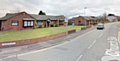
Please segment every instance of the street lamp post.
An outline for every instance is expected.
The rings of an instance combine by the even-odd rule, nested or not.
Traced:
[[[68,30],[67,26],[68,24],[68,20],[66,16],[64,20],[65,20],[66,32],[67,36],[68,34]]]
[[[84,7],[84,14],[86,17],[86,11],[87,7]],[[87,25],[86,21],[88,20],[85,20],[85,29],[86,27],[86,23]]]

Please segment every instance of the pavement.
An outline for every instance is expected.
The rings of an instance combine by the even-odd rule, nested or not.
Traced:
[[[120,61],[120,56],[119,51],[120,53],[119,47],[120,49],[120,44],[118,42],[118,32],[120,31],[120,27],[117,25],[120,25],[120,23],[114,22],[115,23],[111,23],[105,24],[105,29],[103,30],[98,30],[94,27],[83,31],[79,31],[73,34],[71,34],[67,36],[51,40],[50,40],[43,42],[33,44],[22,46],[13,47],[9,48],[4,48],[0,50],[0,57],[1,61]]]

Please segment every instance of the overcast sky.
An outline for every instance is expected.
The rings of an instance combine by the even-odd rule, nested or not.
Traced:
[[[101,15],[105,12],[110,13],[112,13],[116,15],[120,15],[120,0],[0,0],[0,17],[4,16],[6,13],[17,12],[18,10],[21,11],[26,11],[27,13],[34,14],[38,14],[41,9],[42,11],[46,12],[47,15],[65,15],[66,17],[70,17],[82,15],[92,16],[94,15],[96,16]],[[86,14],[84,14],[84,7],[88,7],[85,10]]]

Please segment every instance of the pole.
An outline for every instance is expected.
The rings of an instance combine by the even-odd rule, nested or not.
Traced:
[[[87,7],[84,7],[84,14],[86,17],[86,11]],[[88,20],[85,20],[85,29],[86,27],[86,21]]]

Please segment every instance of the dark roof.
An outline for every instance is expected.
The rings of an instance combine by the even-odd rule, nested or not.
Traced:
[[[93,18],[90,16],[83,16],[84,19],[89,20],[97,20],[97,18]]]
[[[29,14],[33,17],[37,19],[35,20],[48,20],[46,19],[55,20],[64,20],[65,17],[63,15],[57,16],[44,15],[41,15]]]
[[[43,15],[30,14],[28,14],[37,20],[48,20],[46,19],[55,20],[64,20],[65,16],[61,15],[59,16],[55,16]],[[19,14],[20,13],[7,13],[6,16],[5,16],[1,18],[0,19],[1,20],[6,20]]]
[[[4,17],[0,18],[0,20],[6,20],[12,17],[17,15],[18,13],[13,14],[7,13]]]
[[[68,20],[74,20],[78,18],[79,17],[74,17],[70,19]]]
[[[97,20],[97,18],[93,18],[90,16],[80,16],[76,17],[74,17],[71,19],[68,20],[74,20],[78,18],[79,17],[85,18],[83,19],[88,20]]]

